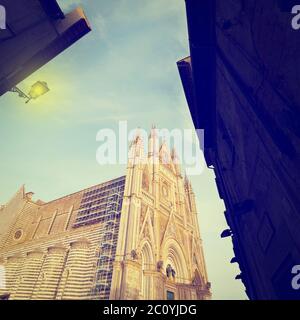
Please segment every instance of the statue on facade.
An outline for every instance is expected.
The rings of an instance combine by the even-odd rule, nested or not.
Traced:
[[[168,278],[172,278],[171,277],[174,279],[176,275],[176,271],[174,270],[170,264],[169,263],[166,269],[166,273]]]

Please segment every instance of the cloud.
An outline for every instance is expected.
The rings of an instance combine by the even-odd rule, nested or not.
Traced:
[[[107,34],[106,33],[106,23],[104,18],[99,12],[93,20],[94,34],[98,35],[101,40],[105,39]]]

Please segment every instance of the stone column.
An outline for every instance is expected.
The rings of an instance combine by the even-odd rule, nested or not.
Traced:
[[[65,263],[66,253],[66,248],[59,245],[48,248],[47,255],[44,262],[43,267],[41,272],[34,292],[33,299],[36,300],[52,300],[56,299],[59,284],[61,280],[62,275]]]
[[[139,298],[140,294],[140,289],[141,269],[141,264],[137,261],[126,260],[123,264],[123,278],[121,284],[121,292],[120,299],[123,300],[136,300]]]
[[[19,273],[17,290],[12,297],[13,299],[28,300],[32,299],[33,294],[42,266],[44,258],[44,254],[41,250],[36,250],[31,252],[28,252],[23,265],[18,273]]]
[[[71,243],[71,244],[65,268],[58,291],[57,299],[87,299],[89,295],[91,289],[93,272],[92,255],[90,248],[90,243],[85,239],[81,239]]]
[[[153,277],[153,281],[154,283],[153,288],[154,294],[153,299],[156,300],[165,300],[165,288],[166,276],[162,274],[164,273],[158,272],[156,272]]]
[[[4,262],[5,270],[5,290],[2,290],[2,291],[10,294],[11,299],[13,292],[14,294],[18,283],[18,272],[21,268],[20,267],[22,262],[22,258],[19,256],[14,256],[7,258],[7,260],[5,264]]]
[[[118,300],[120,299],[121,291],[120,292],[122,279],[123,269],[123,261],[114,261],[113,266],[113,276],[111,286],[110,296],[110,300]]]

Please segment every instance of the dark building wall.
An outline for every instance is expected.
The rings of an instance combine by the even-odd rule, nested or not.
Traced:
[[[300,298],[300,292],[292,289],[292,267],[300,262],[300,221],[299,186],[300,182],[299,159],[300,129],[299,125],[300,99],[299,87],[300,79],[300,31],[293,30],[291,26],[291,16],[292,0],[289,5],[274,0],[254,1],[201,1],[187,0],[187,13],[191,46],[191,64],[182,61],[178,63],[187,96],[194,95],[194,104],[189,104],[196,128],[204,129],[206,163],[214,168],[219,192],[226,205],[225,217],[232,232],[233,247],[241,269],[241,278],[245,285],[248,296],[252,299],[275,299]],[[202,53],[201,48],[205,47],[205,43],[209,43],[213,59]],[[210,27],[204,26],[202,31],[199,27],[199,20],[209,21]],[[207,76],[209,88],[204,87],[205,76]],[[210,33],[212,22],[216,26]],[[215,93],[215,101],[211,95],[211,90]],[[193,83],[188,76],[194,78]],[[199,83],[199,78],[204,77]]]

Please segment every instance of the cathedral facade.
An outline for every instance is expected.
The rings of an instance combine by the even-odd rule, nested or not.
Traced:
[[[0,288],[0,296],[4,299],[30,299],[34,300],[75,299],[150,300],[179,299],[183,300],[210,299],[211,295],[206,269],[195,204],[195,197],[190,183],[187,178],[182,177],[178,159],[174,150],[170,152],[165,143],[160,145],[156,129],[152,129],[148,143],[148,153],[145,154],[142,138],[138,135],[133,142],[130,149],[126,175],[47,203],[32,200],[32,193],[26,193],[23,186],[6,205],[0,207],[0,264],[5,269],[5,286]]]

